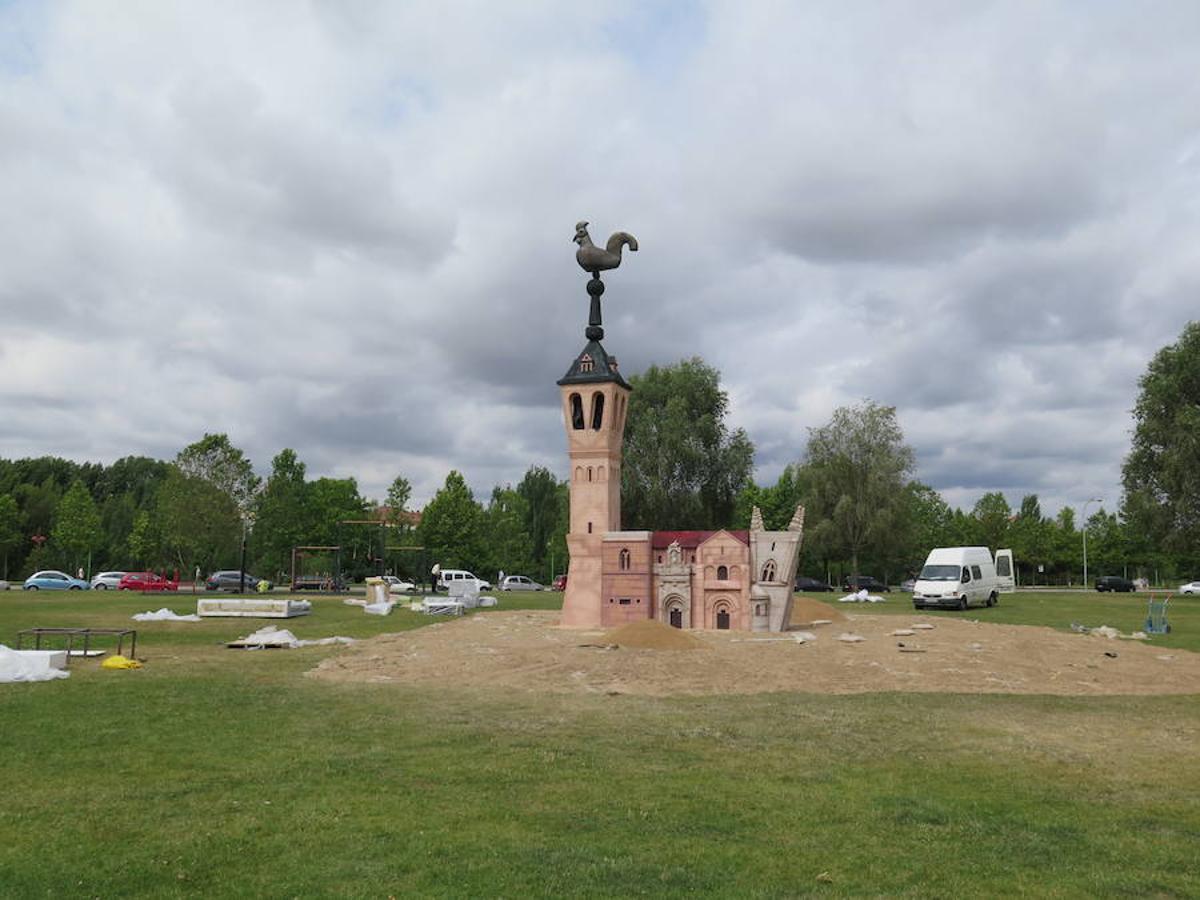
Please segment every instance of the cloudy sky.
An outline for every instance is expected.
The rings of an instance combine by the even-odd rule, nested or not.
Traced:
[[[619,228],[636,234],[642,249],[607,279],[605,343],[627,374],[697,354],[722,370],[733,416],[758,446],[758,481],[772,481],[837,406],[867,397],[896,407],[922,479],[967,508],[986,490],[1040,494],[1046,512],[1096,496],[1116,506],[1137,378],[1200,306],[1200,4],[1174,3],[543,2],[0,2],[0,457],[49,454],[107,462],[132,453],[168,458],[207,431],[226,431],[264,474],[278,449],[294,447],[314,475],[356,476],[364,493],[379,498],[397,473],[410,477],[419,504],[457,467],[479,493],[519,478],[531,463],[566,472],[556,381],[582,345],[588,300],[571,241],[576,220],[589,219],[597,243]]]

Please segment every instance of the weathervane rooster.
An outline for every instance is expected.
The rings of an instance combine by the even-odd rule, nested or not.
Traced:
[[[599,278],[599,272],[617,268],[621,262],[623,246],[628,246],[631,251],[638,251],[638,242],[630,233],[619,231],[611,235],[604,249],[594,246],[587,230],[588,221],[577,222],[574,240],[579,246],[576,256],[577,261],[584,270],[591,273],[594,278]]]

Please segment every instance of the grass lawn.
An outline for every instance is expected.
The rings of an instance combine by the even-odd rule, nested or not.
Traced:
[[[462,692],[451,686],[341,685],[307,679],[303,673],[338,648],[245,652],[225,650],[220,644],[263,623],[228,619],[191,624],[140,623],[141,671],[112,672],[78,662],[65,682],[0,686],[0,749],[6,788],[0,821],[0,892],[5,896],[681,896],[910,895],[948,897],[1028,894],[1061,897],[1112,895],[1197,896],[1200,888],[1195,852],[1200,836],[1200,704],[1195,697],[1111,698],[903,694],[828,696],[798,693],[681,699]],[[0,593],[0,642],[12,644],[20,627],[57,624],[126,625],[131,613],[164,605],[188,611],[192,598]],[[1131,629],[1141,624],[1129,597],[1017,594],[967,616],[1066,627],[1071,620]],[[378,619],[333,599],[317,598],[315,615],[276,623],[304,637],[369,635],[425,625],[428,619],[403,611]],[[1179,602],[1168,646],[1198,649],[1196,611]],[[502,595],[502,608],[554,606],[562,595]],[[907,596],[869,608],[869,612],[913,614]]]

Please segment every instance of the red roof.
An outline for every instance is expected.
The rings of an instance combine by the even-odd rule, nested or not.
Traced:
[[[652,534],[651,545],[653,549],[666,549],[671,543],[676,542],[684,549],[694,549],[718,532],[714,531],[657,531]],[[749,543],[747,530],[726,530],[729,535],[744,544]]]

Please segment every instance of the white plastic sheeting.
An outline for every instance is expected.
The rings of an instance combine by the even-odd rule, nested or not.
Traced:
[[[200,621],[200,617],[195,614],[191,614],[181,615],[177,614],[170,609],[165,607],[157,610],[134,614],[131,618],[136,621],[165,621],[196,622]]]
[[[280,629],[273,625],[269,625],[231,643],[227,646],[247,649],[268,648],[286,648],[290,649],[308,646],[355,643],[355,639],[342,636],[336,636],[320,639],[306,640],[298,639],[289,629]]]
[[[0,683],[33,682],[47,681],[69,677],[69,672],[48,664],[48,658],[44,656],[47,651],[16,651],[0,643]]]
[[[854,593],[848,594],[838,599],[838,603],[863,602],[868,602],[873,603],[884,602],[884,598],[878,595],[871,595],[866,589],[862,589]]]
[[[396,604],[390,600],[370,603],[363,606],[363,611],[368,614],[382,616],[389,615]]]

